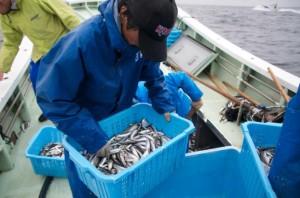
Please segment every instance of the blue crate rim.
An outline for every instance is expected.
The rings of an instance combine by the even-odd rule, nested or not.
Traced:
[[[37,155],[33,155],[33,154],[26,153],[26,157],[29,158],[33,158],[41,160],[54,160],[65,161],[64,158],[54,157],[49,157]]]
[[[216,148],[215,148],[204,150],[196,151],[191,153],[187,153],[186,152],[185,157],[191,157],[196,156],[200,154],[209,154],[214,153],[225,150],[233,150],[238,153],[240,153],[240,151],[237,147],[233,146],[224,146]]]
[[[176,113],[175,112],[171,112],[170,114],[171,120],[170,122],[172,122],[172,118],[175,118],[182,121],[186,122],[186,123],[190,126],[183,131],[183,132],[188,134],[192,133],[193,129],[195,129],[193,124],[190,120],[186,119],[185,119],[181,117]],[[151,104],[147,103],[140,103],[133,105],[127,109],[133,109],[137,108],[142,107],[148,108],[154,111],[155,111],[152,106]],[[122,114],[124,110],[115,114],[100,121],[100,125],[104,122],[113,118],[113,117],[117,117],[118,115]],[[156,128],[159,132],[160,131],[164,132],[163,131],[162,129]],[[147,120],[150,124],[152,124],[151,121]],[[163,116],[163,114],[160,115]]]

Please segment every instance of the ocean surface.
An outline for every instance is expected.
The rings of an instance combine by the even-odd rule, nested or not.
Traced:
[[[188,5],[180,4],[179,6],[192,16],[226,39],[258,57],[300,77],[300,8],[281,8],[277,11],[267,11],[261,7],[236,7],[216,6]],[[1,47],[3,39],[0,31],[0,47]]]

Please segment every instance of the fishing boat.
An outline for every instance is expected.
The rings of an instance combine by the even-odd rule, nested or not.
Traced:
[[[274,11],[278,10],[277,5],[275,2],[274,4],[266,6],[264,6],[272,11]]]
[[[222,114],[230,102],[237,104],[242,108],[245,103],[250,103],[245,109],[252,113],[247,119],[254,120],[254,116],[269,109],[283,109],[289,99],[294,96],[300,83],[300,78],[277,67],[263,60],[240,48],[208,28],[202,24],[179,7],[178,15],[175,27],[178,34],[168,49],[168,59],[160,65],[164,73],[174,72],[178,70],[185,71],[195,82],[204,93],[203,99],[204,103],[203,107],[195,113],[197,120],[195,124],[197,137],[195,152],[197,154],[214,152],[222,148],[229,148],[232,155],[236,156],[242,147],[244,136],[240,125],[243,120],[241,118],[231,121]],[[0,191],[1,197],[37,197],[40,193],[46,177],[42,175],[37,175],[33,172],[31,163],[24,154],[33,136],[44,126],[54,126],[50,121],[42,123],[37,121],[40,114],[29,78],[29,62],[31,58],[32,43],[25,36],[13,64],[11,71],[5,76],[5,80],[0,82],[0,128],[1,132],[0,145]],[[91,0],[65,0],[67,4],[73,8],[80,18],[84,20],[98,13],[98,7],[101,1]],[[71,197],[71,192],[66,178],[54,178],[47,192],[47,197]],[[276,115],[270,118],[271,122],[281,116],[282,111],[278,111]],[[190,166],[194,162],[189,159]],[[238,94],[241,98],[236,97]]]
[[[256,6],[253,8],[254,10],[267,11],[278,11],[278,8],[276,3],[269,5],[262,5]]]

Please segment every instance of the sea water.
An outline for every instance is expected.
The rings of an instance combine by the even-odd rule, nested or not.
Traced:
[[[179,6],[192,16],[211,29],[228,40],[256,56],[268,62],[300,77],[300,8],[295,8],[291,9],[287,8],[281,8],[277,11],[267,11],[263,9],[248,7],[207,6],[199,5],[185,5],[183,4]],[[3,39],[0,31],[0,47],[1,47]]]

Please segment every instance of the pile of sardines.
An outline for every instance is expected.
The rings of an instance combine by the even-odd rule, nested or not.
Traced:
[[[114,175],[129,167],[150,153],[170,140],[165,134],[161,132],[156,130],[156,128],[145,119],[142,119],[142,121],[137,123],[132,124],[122,133],[114,136],[109,140],[110,144],[109,147],[108,152],[105,157],[101,157],[94,154],[90,154],[85,151],[80,152],[88,160],[98,169],[102,172],[107,175]]]
[[[265,171],[268,176],[270,169],[275,153],[275,147],[265,147],[263,148],[257,148],[257,152],[263,165]]]
[[[46,145],[41,149],[40,156],[53,157],[63,158],[64,156],[64,148],[62,144],[63,143],[51,142]]]

